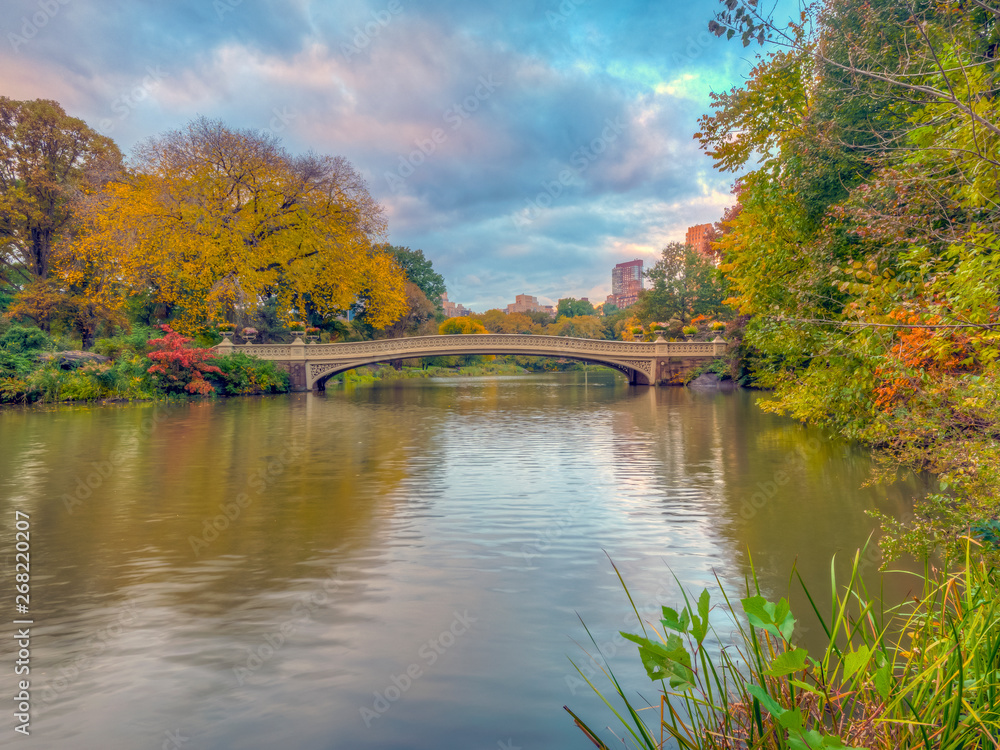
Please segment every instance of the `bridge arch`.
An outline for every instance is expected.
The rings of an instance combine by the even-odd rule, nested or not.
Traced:
[[[388,357],[381,356],[353,362],[310,362],[308,366],[307,379],[307,390],[324,390],[328,380],[341,373],[371,364],[385,363],[401,358],[396,356]],[[641,385],[649,385],[649,378],[645,373],[621,363],[564,354],[554,355],[545,355],[505,352],[504,355],[527,356],[552,356],[605,366],[622,373],[628,378],[630,384]],[[432,354],[409,354],[406,358],[412,358],[438,356],[464,356],[472,354],[496,355],[496,352],[470,352],[467,348],[450,352],[440,352],[436,351]]]

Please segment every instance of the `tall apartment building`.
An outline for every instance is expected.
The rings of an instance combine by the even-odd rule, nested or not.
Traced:
[[[639,294],[643,289],[643,262],[640,258],[629,262],[617,264],[612,271],[612,293],[606,302],[612,302],[619,308],[629,307],[637,301]]]
[[[689,245],[700,254],[706,257],[714,259],[715,255],[711,245],[714,228],[712,224],[700,224],[688,228],[685,237],[685,244]]]

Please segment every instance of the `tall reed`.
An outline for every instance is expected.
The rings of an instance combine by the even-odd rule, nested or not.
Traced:
[[[683,609],[662,608],[660,624],[642,623],[642,634],[621,634],[637,644],[640,658],[650,679],[659,683],[659,704],[641,706],[627,695],[588,631],[612,688],[606,694],[577,669],[613,712],[636,747],[654,749],[672,740],[682,750],[868,748],[872,750],[907,748],[971,750],[1000,747],[1000,590],[997,570],[977,555],[969,539],[963,569],[953,572],[926,567],[919,590],[924,594],[887,610],[870,595],[859,573],[861,553],[855,554],[848,583],[840,587],[831,563],[831,615],[823,616],[811,591],[794,570],[811,606],[810,616],[821,626],[827,641],[821,653],[812,654],[792,641],[797,623],[785,598],[773,603],[762,596],[752,562],[744,599],[733,601],[720,583],[722,605],[735,627],[735,643],[718,648],[711,643],[723,643],[710,621],[711,595],[706,588],[695,601],[683,588]],[[608,747],[590,727],[567,707],[577,724],[598,748]],[[634,602],[620,573],[619,578],[636,614]]]

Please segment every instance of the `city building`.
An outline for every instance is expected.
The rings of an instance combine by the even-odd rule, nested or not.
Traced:
[[[515,302],[507,305],[505,311],[507,314],[532,312],[545,312],[552,316],[555,314],[555,309],[551,306],[540,305],[536,297],[524,294],[518,294]]]
[[[450,318],[457,317],[469,316],[473,314],[471,310],[466,308],[461,304],[457,304],[449,301],[446,292],[442,294],[441,299],[442,308],[446,317]]]
[[[638,299],[639,293],[644,289],[643,282],[643,262],[640,258],[629,262],[617,264],[612,271],[612,293],[607,299],[605,304],[610,303],[614,304],[621,309],[633,305]]]
[[[715,260],[715,253],[712,247],[712,240],[714,236],[714,228],[712,224],[700,224],[688,228],[685,237],[685,244],[689,245],[700,254],[711,259]]]

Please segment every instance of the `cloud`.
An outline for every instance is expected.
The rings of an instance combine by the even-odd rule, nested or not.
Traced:
[[[71,0],[52,0],[53,12],[25,43],[10,42],[42,7],[38,0],[12,0],[1,29],[8,46],[0,46],[0,65],[5,73],[0,94],[16,98],[49,98],[113,136],[124,148],[202,115],[277,134],[290,150],[343,154],[364,174],[374,195],[384,203],[392,242],[422,249],[448,281],[450,298],[479,310],[507,303],[521,292],[552,300],[575,295],[602,301],[613,264],[639,256],[652,260],[665,242],[682,238],[687,225],[717,220],[728,203],[729,178],[715,174],[691,136],[707,107],[709,90],[730,87],[753,61],[706,32],[711,7],[628,2],[612,5],[580,0],[515,0],[501,5],[440,0],[348,0],[336,4],[307,0],[184,0],[89,4]]]

